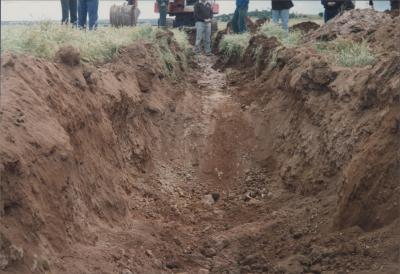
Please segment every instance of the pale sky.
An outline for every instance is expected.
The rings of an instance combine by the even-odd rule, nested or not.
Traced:
[[[25,20],[61,20],[61,5],[59,0],[36,1],[6,0],[1,0],[1,20],[4,21],[14,20],[12,21]],[[290,10],[293,12],[308,14],[317,14],[323,11],[320,1],[294,1],[295,7]],[[140,18],[144,19],[157,18],[158,14],[154,13],[154,0],[138,0],[139,6],[141,13]],[[123,0],[115,1],[100,0],[99,13],[99,19],[109,19],[109,10],[112,4],[120,4],[124,2]],[[269,0],[250,0],[249,10],[261,10],[270,9],[271,5]],[[220,6],[220,14],[233,12],[235,8],[235,0],[217,0]],[[383,10],[389,8],[389,1],[375,1],[375,7],[380,10]],[[367,1],[360,0],[356,2],[358,7],[368,6]]]

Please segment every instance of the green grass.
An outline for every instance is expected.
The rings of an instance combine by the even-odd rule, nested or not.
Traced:
[[[319,53],[328,54],[329,57],[333,58],[336,64],[340,66],[347,67],[361,67],[372,64],[376,61],[376,56],[371,50],[368,46],[367,42],[364,41],[360,43],[347,39],[339,39],[329,42],[322,42],[315,45],[316,49]]]
[[[225,59],[229,59],[233,57],[241,58],[243,55],[248,45],[251,35],[248,33],[245,33],[241,34],[232,34],[224,35],[221,41],[220,40],[219,49],[220,53],[224,56]]]
[[[116,53],[118,53],[120,48],[138,41],[150,42],[163,61],[165,69],[170,73],[177,63],[186,62],[186,54],[190,46],[187,40],[186,34],[177,30],[173,31],[177,43],[181,50],[176,55],[171,52],[165,39],[157,39],[157,33],[163,30],[148,25],[133,27],[126,27],[116,28],[106,27],[100,28],[95,31],[83,31],[69,27],[47,22],[43,22],[38,24],[27,26],[6,26],[1,28],[1,53],[8,51],[16,53],[24,53],[33,55],[40,58],[53,59],[55,54],[61,46],[70,45],[79,49],[81,58],[83,62],[107,61],[111,60]]]
[[[292,31],[288,32],[278,25],[270,23],[267,23],[260,27],[259,34],[265,35],[269,37],[275,37],[286,47],[293,47],[298,45],[302,36],[302,33],[298,31]]]

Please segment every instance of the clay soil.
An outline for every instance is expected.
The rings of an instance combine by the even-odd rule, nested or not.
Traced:
[[[52,62],[28,56],[8,54],[2,56],[1,133],[1,184],[0,273],[106,274],[159,273],[236,273],[399,273],[400,115],[400,55],[389,42],[379,43],[380,24],[361,26],[381,57],[375,64],[360,68],[343,68],[332,64],[308,44],[284,50],[275,38],[254,37],[239,66],[218,71],[213,68],[218,57],[200,57],[191,68],[176,68],[177,79],[167,78],[149,44],[138,43],[124,49],[112,62],[95,66],[74,62],[66,64],[61,57]],[[310,32],[310,40],[340,35],[332,24]],[[264,63],[255,65],[250,46],[261,47]],[[397,24],[399,19],[380,13],[371,12],[377,19]],[[281,48],[272,65],[272,48]],[[359,31],[347,35],[357,40]],[[399,37],[397,28],[388,34]]]

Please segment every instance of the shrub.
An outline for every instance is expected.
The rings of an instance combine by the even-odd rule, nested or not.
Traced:
[[[266,23],[260,28],[259,33],[270,37],[275,36],[284,46],[289,47],[297,46],[299,44],[302,34],[301,32],[297,31],[292,31],[288,32],[278,25],[270,23]]]
[[[244,33],[240,34],[230,34],[223,36],[223,37],[219,44],[219,49],[220,53],[224,56],[225,59],[236,58],[241,58],[243,55],[248,45],[250,38],[251,37],[249,33]]]
[[[316,46],[317,51],[321,53],[328,53],[334,60],[336,64],[341,66],[348,67],[360,67],[372,64],[375,62],[376,58],[375,54],[372,52],[365,41],[358,43],[348,39],[338,39],[331,42],[325,42],[317,43]]]

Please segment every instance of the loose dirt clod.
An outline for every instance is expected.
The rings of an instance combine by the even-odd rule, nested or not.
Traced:
[[[291,31],[300,31],[304,33],[307,33],[316,30],[320,27],[320,25],[314,22],[310,21],[305,21],[307,22],[302,22],[294,25],[291,27],[290,28]]]
[[[75,66],[79,64],[80,62],[80,51],[72,46],[63,46],[56,52],[55,56],[55,60],[58,62],[60,62],[70,66]]]

